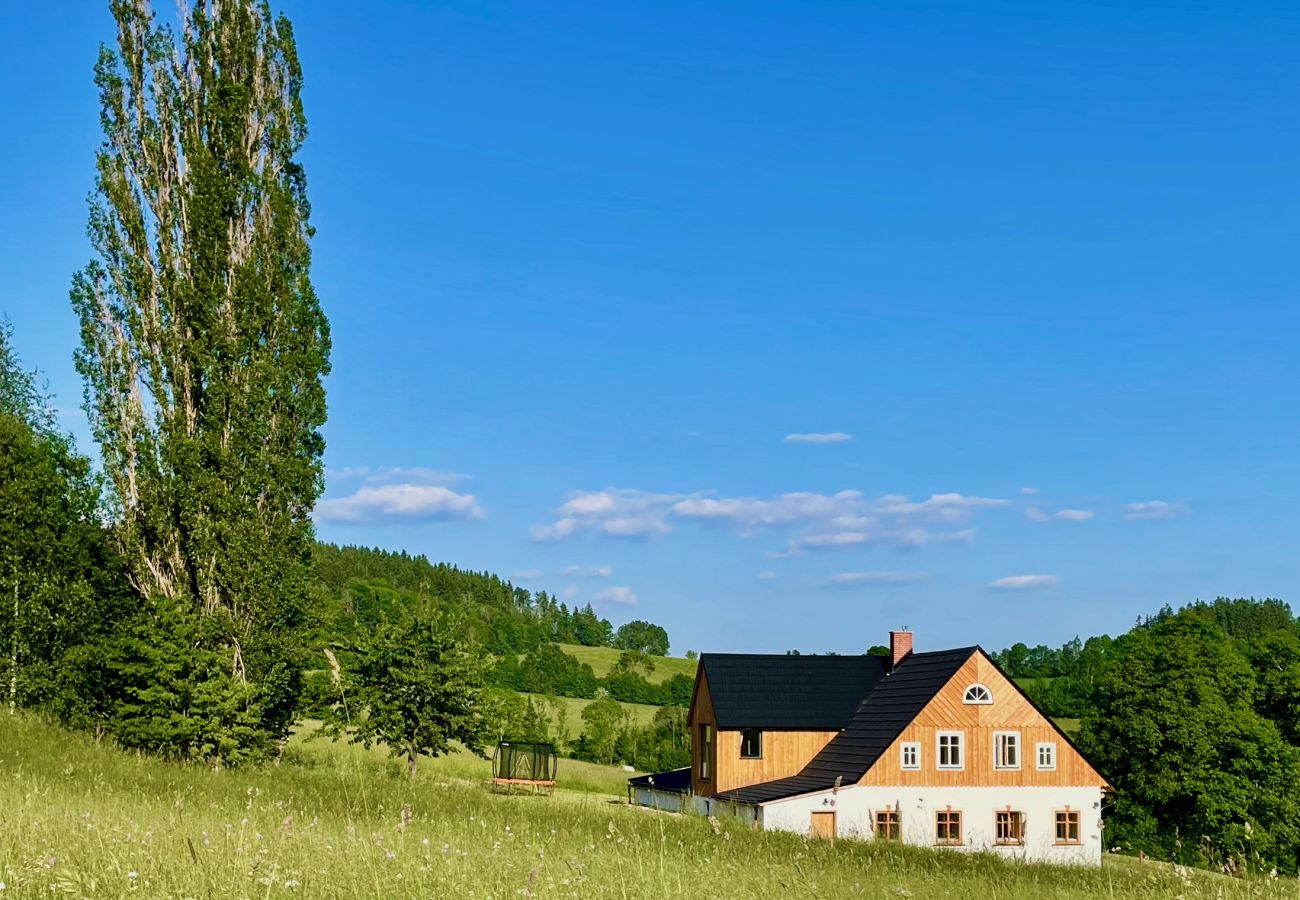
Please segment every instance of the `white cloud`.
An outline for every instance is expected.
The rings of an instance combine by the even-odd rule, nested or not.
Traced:
[[[771,570],[767,570],[758,573],[756,578],[761,581],[768,581],[775,580],[779,577],[777,573]]]
[[[1024,513],[1026,517],[1032,521],[1039,522],[1047,522],[1048,516],[1035,506],[1030,506],[1025,508]]]
[[[473,494],[462,494],[442,486],[403,483],[362,487],[348,497],[323,499],[316,505],[316,521],[351,524],[483,519],[485,514]]]
[[[1039,489],[1035,487],[1023,487],[1019,489],[1019,494],[1026,496],[1035,496],[1040,493]]]
[[[1000,578],[991,583],[991,587],[1001,590],[1029,590],[1044,589],[1055,587],[1060,580],[1055,576],[1049,575],[1019,575]]]
[[[597,492],[573,491],[557,511],[561,517],[549,525],[535,525],[531,530],[533,541],[557,541],[570,537],[584,530],[595,530],[608,536],[633,539],[643,539],[670,532],[672,528],[667,521],[671,504],[680,499],[680,495],[659,494],[632,489],[608,488]]]
[[[548,526],[532,526],[531,531],[532,539],[537,542],[556,541],[562,540],[576,532],[578,528],[578,520],[571,518],[562,518]]]
[[[387,466],[374,469],[367,479],[372,483],[387,483],[396,482],[447,485],[467,480],[471,476],[461,473],[444,471],[427,467],[395,467]]]
[[[580,588],[576,585],[568,585],[563,590],[561,594],[563,600],[567,601],[571,601],[577,597],[580,593]]]
[[[1190,511],[1185,505],[1159,500],[1128,503],[1125,508],[1125,518],[1132,520],[1164,520],[1189,515]]]
[[[399,484],[448,485],[467,480],[469,476],[461,473],[449,472],[428,467],[355,466],[353,467],[331,468],[325,471],[327,480],[334,481],[351,480],[361,478],[368,484]]]
[[[795,433],[787,434],[783,440],[787,443],[812,444],[823,444],[844,443],[852,440],[852,436],[842,432],[826,432],[824,433]]]
[[[534,568],[519,570],[513,573],[512,578],[517,581],[524,580],[534,580],[543,577],[543,572],[539,569]]]
[[[1093,511],[1077,509],[1062,509],[1055,514],[1056,519],[1073,522],[1082,522],[1094,518],[1095,514]]]
[[[599,602],[627,605],[632,605],[638,603],[639,599],[632,589],[626,586],[616,586],[603,589],[595,594],[595,600]]]
[[[915,583],[926,580],[929,576],[922,572],[867,571],[863,572],[843,572],[830,577],[823,582],[823,587],[846,588],[864,586],[896,586]]]
[[[348,466],[350,467],[331,468],[327,467],[325,470],[325,477],[329,480],[344,480],[366,476],[372,469],[368,466]]]
[[[563,570],[564,576],[579,578],[588,578],[609,577],[612,573],[612,567],[607,565],[597,566],[570,565]]]
[[[631,489],[608,488],[601,491],[572,493],[556,511],[559,517],[551,524],[533,526],[532,535],[535,541],[561,540],[587,532],[612,537],[643,539],[668,534],[685,521],[730,528],[744,538],[775,529],[792,527],[807,532],[792,539],[784,555],[795,555],[809,549],[840,547],[872,543],[890,543],[913,547],[935,542],[970,541],[975,533],[971,529],[935,530],[934,526],[951,526],[967,522],[978,510],[1010,505],[1008,500],[951,493],[936,494],[918,502],[897,494],[871,499],[859,491],[847,490],[834,493],[794,492],[765,497],[722,497],[707,491],[684,494],[656,493]]]

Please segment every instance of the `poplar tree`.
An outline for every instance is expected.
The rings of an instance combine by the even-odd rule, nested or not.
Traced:
[[[298,632],[306,591],[306,565],[313,535],[310,512],[322,486],[324,391],[330,348],[328,325],[309,278],[311,229],[304,171],[297,158],[307,131],[301,96],[302,76],[290,23],[256,0],[196,0],[175,30],[158,21],[148,0],[111,0],[117,46],[102,48],[95,70],[103,132],[88,220],[95,258],[75,276],[71,295],[82,329],[76,363],[84,379],[86,408],[111,489],[119,539],[134,588],[151,614],[118,661],[126,693],[119,736],[129,743],[218,761],[264,754],[288,729],[299,679]]]

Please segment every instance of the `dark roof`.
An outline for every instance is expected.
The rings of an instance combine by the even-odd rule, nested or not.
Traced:
[[[716,795],[714,799],[744,803],[760,803],[832,788],[838,776],[844,786],[854,784],[863,776],[933,697],[979,648],[969,647],[928,653],[914,653],[905,658],[889,676],[879,680],[866,698],[861,702],[848,726],[834,738],[796,775],[774,781],[743,787]]]
[[[714,709],[716,727],[732,729],[749,727],[786,730],[811,729],[833,730],[847,727],[861,701],[884,676],[888,659],[876,656],[856,656],[722,654],[706,653],[701,656],[700,666],[706,677]]]
[[[658,773],[643,775],[628,779],[629,785],[635,788],[647,787],[666,792],[681,793],[688,793],[691,789],[691,771],[690,766]]]

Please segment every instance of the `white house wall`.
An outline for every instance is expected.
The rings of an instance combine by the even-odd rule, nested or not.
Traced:
[[[837,836],[864,839],[873,838],[875,811],[899,807],[902,837],[905,844],[935,846],[935,813],[950,808],[962,813],[962,845],[949,848],[968,851],[988,850],[1007,857],[1046,862],[1099,865],[1102,857],[1101,789],[1088,787],[880,787],[856,785],[840,789],[837,794],[827,791],[764,804],[759,808],[759,820],[762,828],[808,834],[812,812],[835,812]],[[994,846],[994,813],[1009,808],[1024,813],[1024,845],[1015,847]],[[1055,845],[1055,812],[1067,809],[1080,811],[1080,845]]]

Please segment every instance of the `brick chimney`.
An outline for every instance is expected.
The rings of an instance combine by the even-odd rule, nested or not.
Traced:
[[[904,660],[913,651],[913,634],[909,630],[890,631],[891,670]]]

